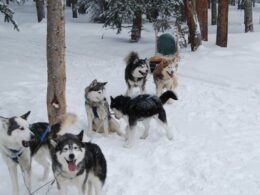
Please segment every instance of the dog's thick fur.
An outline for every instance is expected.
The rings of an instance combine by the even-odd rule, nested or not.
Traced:
[[[89,86],[85,88],[85,105],[88,121],[88,131],[89,135],[92,131],[94,131],[108,135],[109,132],[116,132],[118,135],[123,136],[123,134],[120,129],[120,127],[116,120],[111,116],[109,108],[109,105],[105,97],[105,86],[108,82],[101,83],[103,82],[98,82],[97,80],[93,80]]]
[[[126,58],[125,59],[126,64],[125,73],[125,79],[127,86],[127,90],[126,95],[131,97],[133,94],[133,88],[135,87],[139,87],[140,89],[140,93],[143,94],[145,93],[145,88],[146,80],[148,72],[148,67],[146,59],[140,59],[137,53],[135,52],[130,52]]]
[[[178,84],[176,73],[178,68],[178,63],[180,59],[179,39],[179,35],[178,28],[176,30],[176,46],[177,50],[175,54],[176,55],[169,56],[165,56],[158,54],[154,56],[149,59],[149,64],[150,72],[153,73],[153,77],[156,87],[156,93],[158,97],[162,94],[164,89],[169,90],[175,91]]]
[[[48,175],[49,169],[49,163],[48,158],[49,154],[48,147],[48,138],[53,135],[59,133],[68,126],[75,120],[74,115],[70,114],[62,117],[61,121],[54,125],[50,127],[48,123],[44,123],[42,122],[29,125],[27,121],[30,111],[25,114],[19,117],[14,117],[8,118],[0,117],[0,148],[2,156],[8,167],[13,187],[13,195],[18,195],[19,191],[17,171],[17,165],[19,165],[23,173],[26,190],[27,190],[30,195],[31,183],[31,167],[32,155],[36,161],[44,167],[44,173],[42,179],[46,179]],[[44,138],[41,136],[44,131]],[[40,135],[42,139],[36,137]]]
[[[166,113],[162,105],[170,98],[176,100],[178,99],[175,93],[171,91],[167,91],[161,95],[159,99],[156,95],[140,95],[133,98],[126,96],[120,96],[114,97],[116,98],[111,97],[111,109],[114,111],[116,118],[120,119],[124,116],[127,116],[128,123],[127,132],[127,142],[126,147],[131,147],[133,143],[135,131],[135,127],[138,121],[143,120],[144,126],[145,126],[145,130],[141,138],[144,139],[148,136],[149,132],[149,124],[151,117],[158,115],[156,118],[162,125],[165,128],[168,139],[171,140],[173,136],[169,128],[168,127],[167,122]]]
[[[101,190],[106,178],[106,173],[107,167],[105,158],[100,148],[95,144],[88,142],[89,143],[82,142],[83,138],[83,131],[77,135],[67,133],[51,141],[51,149],[52,167],[57,183],[60,195],[67,195],[67,187],[72,185],[77,186],[80,195],[84,195],[88,188],[88,195],[92,195],[93,187],[95,191],[95,195],[101,195]]]

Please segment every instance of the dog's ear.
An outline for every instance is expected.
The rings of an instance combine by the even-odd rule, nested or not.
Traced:
[[[54,148],[56,148],[58,144],[56,140],[55,139],[51,139],[50,142],[51,146]]]
[[[97,85],[97,80],[95,79],[91,82],[90,87],[93,87]]]
[[[26,120],[27,120],[28,116],[30,115],[31,111],[28,111],[28,112],[21,116],[20,117]]]
[[[81,131],[77,136],[81,142],[82,140],[83,142],[84,130],[81,130]]]
[[[111,103],[114,99],[111,95],[110,97]]]
[[[104,86],[109,82],[105,82],[101,84],[103,85]]]

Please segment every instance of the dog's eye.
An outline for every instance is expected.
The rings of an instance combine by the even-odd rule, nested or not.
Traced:
[[[63,151],[66,152],[68,151],[68,148],[63,148]]]
[[[24,127],[22,127],[19,129],[24,130]]]
[[[74,148],[74,150],[78,150],[79,149],[76,145]]]

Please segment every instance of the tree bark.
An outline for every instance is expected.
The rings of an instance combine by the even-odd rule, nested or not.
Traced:
[[[51,124],[53,124],[59,120],[66,112],[66,97],[65,93],[66,83],[65,53],[65,35],[64,6],[62,1],[47,0],[47,5],[47,56],[48,77],[47,96],[47,106],[49,122]]]
[[[245,30],[245,32],[253,32],[253,20],[252,5],[252,0],[245,0],[244,18]]]
[[[44,17],[45,19],[45,13],[44,0],[36,0],[36,6],[37,14],[37,18],[38,22],[41,22]]]
[[[138,42],[141,37],[142,21],[142,13],[141,11],[137,11],[135,14],[135,16],[133,20],[133,24],[131,32],[131,41],[134,42]]]
[[[78,12],[77,14],[78,11],[76,6],[77,4],[77,0],[71,0],[71,3],[72,7],[71,5],[72,9],[72,17],[74,18],[78,18]]]
[[[211,25],[216,25],[217,23],[217,7],[216,0],[210,0],[212,1],[211,4],[212,2],[211,9]]]
[[[198,26],[199,26],[196,13],[195,8],[196,7],[195,0],[189,1],[191,0],[184,0],[184,4],[185,14],[187,20],[187,24],[189,29],[188,41],[191,45],[191,49],[192,51],[196,51],[199,46],[200,44],[201,46],[201,35]]]
[[[204,41],[208,41],[208,0],[196,0],[196,10],[198,17],[199,24],[201,33],[201,39]]]
[[[219,0],[218,11],[217,31],[216,44],[219,46],[223,47],[227,47],[228,31],[228,1],[226,0]]]

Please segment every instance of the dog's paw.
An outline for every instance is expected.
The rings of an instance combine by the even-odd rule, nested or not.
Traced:
[[[169,134],[168,132],[167,137],[169,140],[173,140],[173,136],[170,132]]]
[[[145,134],[141,136],[140,139],[146,139],[148,136],[148,134]]]

